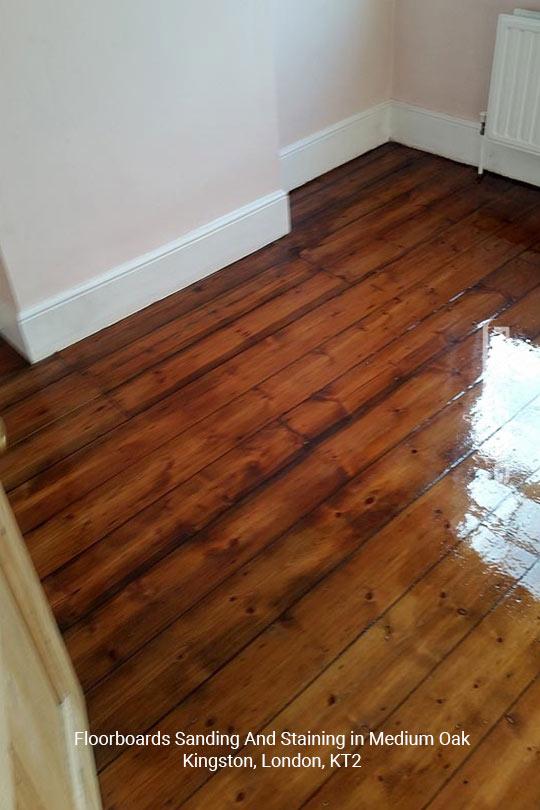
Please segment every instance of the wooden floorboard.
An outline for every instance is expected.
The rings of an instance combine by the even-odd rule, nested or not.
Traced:
[[[473,169],[390,143],[291,193],[293,232],[273,245],[30,368],[7,346],[0,346],[0,407],[12,446],[0,462],[0,473],[87,695],[91,725],[96,732],[237,732],[282,730],[365,734],[344,750],[359,753],[362,768],[233,769],[183,768],[182,749],[98,746],[96,755],[106,809],[214,808],[453,808],[513,806],[534,810],[540,805],[538,771],[538,630],[540,503],[540,191],[489,174],[480,184]],[[369,732],[395,734],[402,730],[435,736],[434,746],[370,746]],[[436,735],[443,730],[470,734],[471,746],[441,746]],[[313,744],[304,753],[327,758],[329,749]],[[226,747],[192,749],[211,755],[228,753]],[[266,755],[292,753],[278,746]]]

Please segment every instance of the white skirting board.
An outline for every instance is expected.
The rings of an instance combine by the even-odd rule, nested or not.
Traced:
[[[394,102],[392,106],[391,139],[399,143],[410,146],[464,163],[477,166],[479,162],[481,137],[479,133],[481,123],[446,115],[399,102]],[[540,156],[508,147],[487,139],[485,145],[485,169],[504,176],[540,186]]]
[[[174,241],[118,267],[85,285],[68,291],[61,296],[44,302],[37,307],[20,313],[16,323],[2,330],[3,336],[31,362],[35,362],[112,324],[240,259],[285,235],[290,229],[289,203],[286,191],[279,190],[232,212]]]
[[[378,105],[286,147],[280,151],[283,187],[289,190],[299,187],[310,180],[390,140],[477,167],[480,155],[480,121],[472,121],[421,108],[401,102],[394,101]],[[540,160],[537,156],[486,140],[485,169],[499,174],[540,186]]]
[[[446,157],[456,161],[472,165],[478,165],[480,153],[480,124],[470,121],[427,110],[398,102],[394,102],[392,106],[391,131],[393,141],[425,151]]]
[[[289,191],[377,147],[390,140],[391,102],[384,102],[283,148],[280,152],[280,157],[283,187]]]

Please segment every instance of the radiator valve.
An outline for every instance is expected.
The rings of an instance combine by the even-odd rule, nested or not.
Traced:
[[[484,111],[480,113],[480,125],[481,123],[480,133],[482,136],[485,135],[486,126],[487,120],[487,111]]]

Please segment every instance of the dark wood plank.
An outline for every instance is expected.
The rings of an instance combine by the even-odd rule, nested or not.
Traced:
[[[538,672],[538,636],[537,601],[534,595],[537,591],[540,566],[538,562],[517,586],[452,652],[414,692],[411,696],[386,719],[384,726],[388,733],[415,727],[416,718],[423,717],[425,730],[437,737],[442,729],[466,729],[475,744],[524,691]],[[330,807],[357,808],[361,795],[367,806],[382,806],[388,801],[393,807],[412,808],[424,805],[447,778],[449,772],[463,762],[468,752],[464,746],[446,747],[437,746],[434,751],[427,748],[373,749],[364,756],[365,765],[362,775],[335,775],[304,807],[315,808],[328,801]],[[520,611],[512,610],[512,602],[520,600]]]
[[[25,360],[2,338],[0,338],[0,376],[8,376],[12,373],[24,368],[27,365]]]
[[[20,400],[42,390],[47,386],[69,373],[69,367],[56,355],[31,367],[26,365],[20,371],[13,373],[3,380],[0,389],[0,409],[3,411]]]
[[[101,394],[100,387],[87,377],[77,372],[73,372],[53,382],[45,388],[6,408],[2,412],[11,446],[15,444],[50,423],[75,410],[82,405],[97,399]]]
[[[0,458],[0,478],[6,491],[11,490],[43,472],[45,476],[50,468],[82,447],[124,423],[127,418],[117,404],[100,395],[95,399],[71,412],[42,429],[31,433],[28,437],[17,442],[15,446],[8,445],[8,452]]]
[[[416,150],[396,148],[395,144],[389,143],[383,147],[333,170],[295,190],[291,194],[291,212],[294,229],[312,217],[320,215],[322,210],[334,204],[340,204],[344,200],[349,201],[369,186],[383,179],[389,179],[395,171],[410,165],[423,155]]]
[[[191,478],[169,495],[162,498],[105,538],[103,542],[95,544],[44,580],[44,585],[61,628],[69,626],[125,583],[201,530],[236,502],[298,456],[305,444],[297,435],[280,422],[269,425]]]
[[[63,350],[60,356],[70,365],[83,367],[124,346],[168,322],[180,318],[194,309],[219,297],[270,267],[291,257],[291,250],[284,240],[280,240],[259,251],[166,298],[78,343]]]
[[[332,235],[337,236],[346,227],[353,228],[355,222],[362,220],[366,226],[377,221],[377,227],[384,227],[388,223],[405,221],[419,210],[453,192],[456,188],[471,185],[471,172],[454,172],[436,157],[424,155],[417,159],[397,167],[390,177],[383,177],[350,196],[341,197],[329,207],[321,207],[318,214],[314,214],[298,226],[288,238],[293,242],[306,258],[313,259],[311,249],[325,238],[331,239]],[[379,218],[375,221],[375,211],[379,211]],[[437,177],[438,183],[433,183],[433,177]]]
[[[269,302],[280,294],[308,279],[315,274],[315,269],[301,260],[284,262],[261,272],[247,282],[229,291],[213,301],[212,306],[201,306],[183,316],[181,331],[176,320],[153,330],[150,334],[131,342],[126,346],[89,365],[87,371],[98,378],[109,389],[114,388],[171,355],[206,337],[218,329],[226,326],[251,311]],[[245,328],[249,330],[249,323]]]
[[[539,747],[538,734],[538,719],[540,708],[540,679],[536,678],[533,682],[510,708],[504,712],[496,725],[486,736],[474,752],[452,776],[437,795],[427,806],[432,810],[444,810],[450,806],[456,810],[466,810],[474,805],[481,807],[511,806],[517,810],[529,810],[537,804],[540,793],[540,770],[538,766]],[[503,763],[503,767],[497,767],[497,763]]]

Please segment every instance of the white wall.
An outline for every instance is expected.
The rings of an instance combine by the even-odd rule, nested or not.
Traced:
[[[0,131],[0,240],[22,310],[38,306],[102,275],[189,232],[279,189],[278,138],[270,28],[265,0],[241,0],[233,3],[211,0],[0,0],[0,108],[3,116]]]
[[[303,138],[391,98],[393,66],[393,18],[394,0],[272,0],[274,11],[274,35],[280,132],[280,145],[284,147]]]
[[[396,0],[396,44],[394,98],[423,108],[477,121],[481,110],[486,110],[497,22],[499,13],[507,13],[520,6],[520,2],[508,0]],[[540,11],[540,0],[527,0],[522,7]]]

